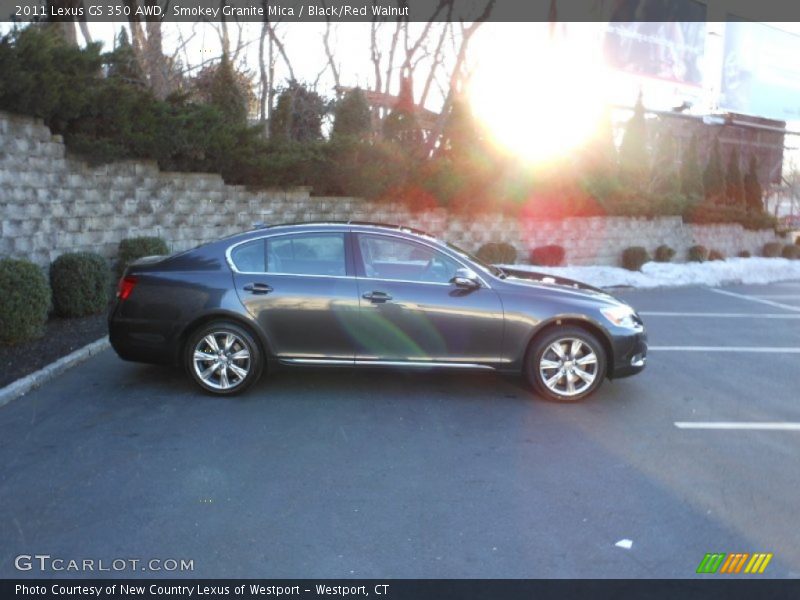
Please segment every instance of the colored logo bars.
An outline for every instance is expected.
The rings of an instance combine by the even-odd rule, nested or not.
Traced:
[[[699,574],[737,574],[741,573],[750,574],[760,574],[764,572],[767,566],[773,557],[773,553],[732,553],[728,554],[724,553],[706,553],[696,571]]]

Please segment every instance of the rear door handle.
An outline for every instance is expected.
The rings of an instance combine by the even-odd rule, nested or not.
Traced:
[[[374,291],[363,294],[362,298],[369,300],[374,303],[383,303],[388,301],[392,299],[390,295],[384,292],[378,291]]]
[[[267,294],[273,290],[273,288],[267,284],[263,283],[251,283],[244,286],[243,289],[254,294]]]

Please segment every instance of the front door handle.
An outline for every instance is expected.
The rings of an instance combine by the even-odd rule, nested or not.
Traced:
[[[243,289],[254,294],[267,294],[273,290],[273,288],[267,284],[263,283],[252,283],[244,286]]]
[[[384,292],[378,291],[374,291],[363,294],[362,298],[369,300],[374,303],[383,303],[388,301],[392,299],[390,295]]]

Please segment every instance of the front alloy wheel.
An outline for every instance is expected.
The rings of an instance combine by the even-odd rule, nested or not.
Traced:
[[[230,323],[213,323],[194,333],[186,347],[186,362],[188,371],[193,378],[204,390],[221,395],[229,395],[242,391],[257,379],[261,370],[261,358],[258,346],[250,334],[240,326]]]
[[[549,399],[559,401],[577,401],[591,394],[602,382],[606,369],[606,357],[602,346],[595,337],[582,329],[569,327],[557,329],[537,340],[528,358],[526,372],[530,381],[542,395]]]

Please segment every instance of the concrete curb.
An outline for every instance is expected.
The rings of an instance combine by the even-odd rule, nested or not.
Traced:
[[[37,371],[15,381],[0,390],[0,407],[25,394],[35,388],[95,355],[109,348],[110,344],[106,336],[79,349],[59,359]]]

